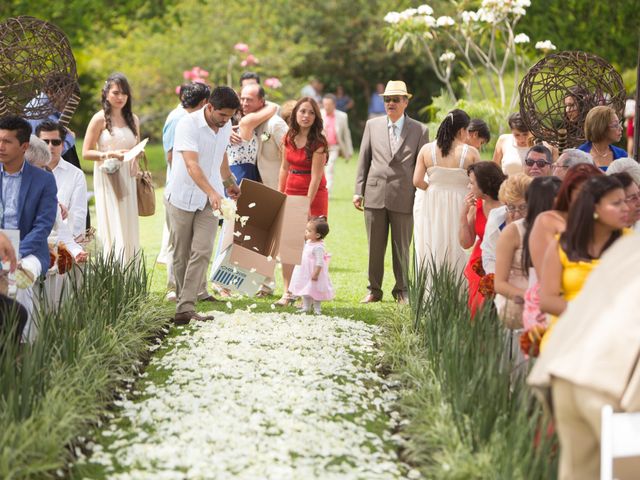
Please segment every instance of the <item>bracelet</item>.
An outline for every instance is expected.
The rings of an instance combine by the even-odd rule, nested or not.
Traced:
[[[232,186],[237,186],[237,182],[235,177],[232,175],[223,180],[223,186],[226,188],[228,188]]]

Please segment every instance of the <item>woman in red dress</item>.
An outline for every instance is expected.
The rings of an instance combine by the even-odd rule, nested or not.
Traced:
[[[501,206],[498,197],[500,186],[506,178],[501,169],[494,162],[484,161],[472,164],[468,169],[470,193],[465,197],[465,207],[462,212],[460,231],[460,245],[466,249],[474,245],[474,247],[464,272],[469,288],[469,306],[473,315],[482,304],[485,297],[478,291],[483,274],[481,245],[489,212],[494,209]]]
[[[279,177],[279,191],[283,192],[288,195],[296,195],[309,197],[310,203],[309,218],[322,216],[326,218],[328,210],[328,194],[324,172],[324,168],[327,158],[327,142],[322,132],[323,126],[321,114],[317,103],[311,97],[303,97],[296,103],[290,118],[290,127],[285,137],[282,162]],[[280,306],[286,306],[292,304],[294,299],[288,290],[293,266],[282,264],[283,274],[284,293],[281,299],[274,304]]]

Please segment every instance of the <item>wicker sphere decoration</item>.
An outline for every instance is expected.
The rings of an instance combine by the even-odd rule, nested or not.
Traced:
[[[607,61],[595,55],[579,51],[565,51],[548,55],[533,66],[524,77],[519,86],[520,106],[521,117],[533,135],[538,139],[546,141],[562,149],[575,147],[585,142],[584,126],[585,118],[591,108],[601,105],[611,106],[621,117],[625,102],[625,88],[621,77]]]
[[[12,113],[31,119],[39,119],[47,117],[56,111],[62,112],[73,97],[79,100],[76,64],[69,42],[64,32],[51,23],[28,16],[13,17],[0,23],[0,114]],[[47,102],[31,101],[43,91],[51,101]]]

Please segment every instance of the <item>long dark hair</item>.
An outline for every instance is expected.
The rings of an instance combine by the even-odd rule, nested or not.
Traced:
[[[569,259],[573,261],[594,259],[589,252],[589,246],[593,240],[595,219],[594,217],[596,204],[607,194],[617,189],[624,190],[619,180],[611,176],[602,175],[590,178],[586,180],[581,192],[570,208],[565,232],[560,235],[560,244]],[[622,235],[622,229],[613,231],[605,244],[601,253],[605,251],[612,243]]]
[[[562,182],[558,177],[552,176],[547,177],[537,177],[533,179],[526,192],[525,197],[527,204],[527,213],[524,222],[525,232],[523,236],[523,241],[521,263],[525,276],[528,276],[529,269],[533,266],[529,246],[529,239],[536,217],[541,213],[552,209],[556,195],[557,195]]]
[[[322,147],[327,153],[328,147],[327,141],[322,132],[323,128],[323,123],[321,113],[317,103],[312,97],[303,97],[299,99],[294,107],[289,120],[290,127],[286,135],[286,139],[289,145],[295,147],[295,138],[300,132],[301,128],[297,121],[297,113],[303,103],[309,103],[314,111],[315,115],[315,119],[309,130],[305,147],[305,152],[307,160],[311,162],[314,151]]]
[[[132,111],[132,100],[131,89],[127,79],[122,73],[113,73],[106,80],[102,90],[101,102],[104,113],[105,123],[106,128],[111,134],[112,132],[111,106],[107,99],[108,93],[111,88],[114,84],[118,86],[123,93],[127,95],[127,101],[123,107],[122,112],[125,122],[137,138],[138,134]]]
[[[436,144],[441,151],[443,157],[447,156],[451,149],[455,136],[460,129],[465,129],[469,126],[470,120],[470,116],[464,111],[459,109],[455,109],[448,113],[440,125],[436,134]]]

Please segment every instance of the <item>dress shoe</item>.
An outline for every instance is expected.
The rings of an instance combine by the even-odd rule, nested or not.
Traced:
[[[177,325],[184,325],[189,324],[190,320],[201,321],[205,321],[214,320],[214,315],[201,315],[193,311],[184,312],[176,313],[172,322]]]
[[[369,303],[380,302],[381,300],[381,298],[376,297],[372,294],[367,294],[360,302],[360,303],[365,304]]]
[[[409,303],[408,295],[405,293],[398,293],[396,296],[396,302],[401,305],[408,305]]]

